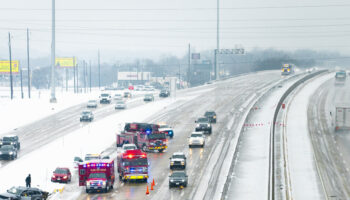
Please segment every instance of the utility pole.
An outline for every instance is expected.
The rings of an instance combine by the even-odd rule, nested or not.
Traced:
[[[28,72],[28,96],[30,100],[31,96],[31,87],[30,82],[31,84],[30,70],[29,55],[29,31],[27,28],[27,56]]]
[[[11,40],[10,31],[9,33],[9,45],[8,43],[9,47],[9,52],[10,68],[10,83],[11,97],[11,101],[13,98],[13,83],[12,68],[12,63],[11,48]]]
[[[100,77],[100,52],[98,49],[98,72],[99,78],[98,76],[99,90],[101,86]]]
[[[74,86],[74,93],[76,93],[76,61],[74,56],[73,59],[73,72]]]
[[[188,65],[187,80],[188,84],[187,84],[189,88],[190,82],[191,68],[191,59],[190,52],[191,54],[190,45],[189,43],[188,48]]]
[[[20,67],[20,77],[21,91],[21,98],[23,99],[24,98],[23,89],[23,84],[22,71],[22,67]]]
[[[217,47],[215,51],[214,49],[215,63],[215,79],[218,80],[219,80],[219,72],[218,59],[219,43],[219,0],[217,0]]]
[[[50,102],[52,103],[56,103],[57,101],[55,94],[55,0],[52,0],[52,37],[51,54],[51,97]]]
[[[91,79],[91,59],[89,62],[89,77],[90,91],[91,94],[91,85],[92,87],[91,82],[92,82]]]
[[[77,81],[77,93],[79,93],[79,68],[77,67],[79,67],[78,63],[76,67],[76,71],[77,79],[76,77]]]
[[[87,79],[86,81],[87,77],[86,78],[87,71],[86,73],[87,69],[87,64],[84,59],[83,63],[84,71],[83,70],[84,76],[84,93],[88,92],[87,91]]]
[[[68,68],[65,69],[66,75],[65,73],[66,81],[66,92],[68,92]]]

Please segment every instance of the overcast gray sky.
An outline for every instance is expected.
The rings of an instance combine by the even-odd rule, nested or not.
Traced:
[[[75,56],[85,59],[96,59],[97,50],[100,49],[102,58],[107,61],[129,60],[136,57],[141,58],[156,58],[165,54],[184,55],[187,51],[188,42],[198,51],[216,48],[216,0],[92,0],[56,0],[56,40],[56,56]],[[345,1],[319,0],[220,0],[220,19],[220,47],[225,48],[232,48],[237,44],[244,46],[248,51],[255,47],[262,48],[274,47],[279,49],[292,50],[300,48],[307,48],[319,50],[336,50],[346,54],[350,49],[349,39],[350,35],[350,2]],[[30,29],[31,56],[36,57],[41,57],[50,55],[51,37],[51,0],[2,0],[0,10],[0,58],[8,58],[8,31],[12,34],[13,57],[21,58],[26,56],[26,28]]]

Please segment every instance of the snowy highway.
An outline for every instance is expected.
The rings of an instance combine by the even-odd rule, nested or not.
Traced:
[[[338,105],[347,104],[350,100],[350,91],[349,93],[350,84],[348,80],[344,85],[335,85],[335,79],[332,78],[320,85],[314,93],[309,105],[308,110],[309,129],[315,153],[315,157],[319,166],[320,178],[322,179],[325,196],[332,199],[350,199],[350,191],[349,184],[350,176],[349,172],[350,164],[350,150],[349,146],[350,140],[349,130],[339,131],[335,131],[335,106]]]
[[[18,128],[10,133],[20,136],[22,146],[17,161],[1,161],[0,177],[19,172],[19,176],[9,179],[0,179],[0,185],[5,188],[22,183],[26,173],[32,173],[34,185],[50,192],[60,188],[62,192],[53,193],[50,199],[64,200],[77,199],[83,200],[114,199],[254,199],[268,198],[269,172],[269,155],[270,133],[274,111],[282,95],[299,80],[308,75],[308,73],[300,73],[290,77],[281,76],[278,71],[266,71],[244,75],[197,87],[178,91],[172,97],[161,99],[157,98],[154,102],[144,103],[142,94],[127,100],[127,110],[114,110],[114,104],[100,105],[94,110],[95,118],[94,122],[79,122],[80,112],[86,109],[86,103],[73,106],[39,120]],[[342,100],[350,97],[344,88],[334,88],[332,80],[333,74],[325,73],[303,83],[285,99],[286,108],[277,118],[276,129],[279,135],[276,161],[278,166],[276,180],[281,190],[275,194],[276,199],[286,199],[290,198],[301,199],[307,198],[316,199],[324,199],[323,189],[328,187],[337,196],[346,197],[347,183],[340,168],[348,170],[347,161],[349,152],[346,135],[322,136],[323,142],[329,139],[335,144],[339,144],[336,148],[345,158],[341,160],[343,167],[335,163],[333,168],[320,161],[324,152],[329,150],[319,144],[318,137],[311,137],[314,141],[308,140],[307,107],[311,101],[308,113],[311,135],[325,130],[329,131],[333,129],[331,119],[324,119],[324,113],[329,113],[335,101]],[[115,158],[120,150],[115,143],[116,134],[121,131],[124,123],[134,121],[157,123],[164,122],[172,126],[175,134],[174,138],[168,140],[168,148],[164,153],[152,152],[148,153],[149,175],[148,183],[120,182],[117,177],[113,190],[107,193],[99,193],[87,194],[84,188],[78,186],[77,170],[73,166],[74,155],[82,157],[87,153],[103,153]],[[217,124],[213,124],[213,133],[205,137],[206,143],[204,148],[188,148],[188,137],[195,127],[194,121],[208,110],[215,110],[218,118]],[[178,151],[184,152],[187,158],[186,170],[189,180],[187,188],[169,188],[168,183],[171,172],[169,168],[169,156]],[[72,182],[68,184],[50,183],[51,171],[58,166],[68,166],[73,172]],[[149,195],[145,195],[147,185],[149,186],[153,179],[156,183]],[[327,154],[327,161],[337,159],[337,156]],[[309,193],[302,191],[307,185]],[[305,111],[303,115],[299,115],[301,109]],[[314,158],[313,147],[315,151],[316,164]],[[334,145],[330,153],[335,152]],[[296,129],[301,134],[295,135]],[[305,187],[300,184],[308,182]],[[334,182],[325,186],[323,182],[327,183]],[[339,183],[344,186],[339,189]],[[300,140],[304,141],[301,146]]]

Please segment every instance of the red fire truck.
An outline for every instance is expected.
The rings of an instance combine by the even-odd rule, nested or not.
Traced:
[[[117,159],[118,167],[119,179],[123,181],[132,180],[142,180],[146,182],[149,176],[148,175],[148,165],[147,154],[142,152],[141,150],[126,150],[125,152],[118,155]]]
[[[85,186],[86,188],[86,192],[88,193],[91,191],[100,191],[107,192],[110,190],[108,189],[113,189],[113,187],[115,179],[114,160],[93,160],[81,163],[78,167],[79,171],[79,186]]]
[[[131,143],[135,144],[138,148],[143,150],[145,152],[149,150],[158,150],[159,152],[163,152],[167,147],[167,139],[165,133],[159,131],[159,125],[154,124],[140,123],[127,123],[124,128],[124,132],[123,130],[120,134],[117,134],[117,147],[120,147],[124,145],[122,144],[127,144]]]

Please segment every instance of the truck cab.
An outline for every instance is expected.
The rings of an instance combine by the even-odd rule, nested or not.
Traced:
[[[143,150],[145,152],[151,150],[156,150],[160,152],[163,152],[166,148],[167,150],[167,139],[165,133],[159,131],[159,125],[154,124],[140,123],[127,123],[124,128],[124,132],[123,130],[120,134],[117,134],[117,147],[121,147],[125,144],[135,144],[138,148]]]
[[[95,191],[100,191],[107,192],[111,189],[113,189],[115,178],[114,164],[114,160],[92,160],[79,164],[79,186],[85,186],[86,192],[87,193]]]

